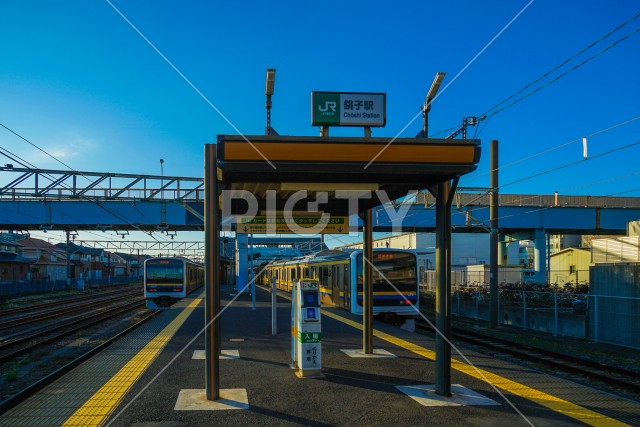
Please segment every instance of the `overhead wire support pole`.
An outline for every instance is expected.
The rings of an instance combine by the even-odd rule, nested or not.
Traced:
[[[70,249],[70,231],[66,229],[66,286],[69,290],[71,287],[71,273],[70,260],[71,254]]]
[[[363,223],[363,313],[363,354],[373,354],[373,279],[373,239],[372,212],[371,208],[364,210],[362,217]],[[364,139],[371,138],[371,127],[364,127]]]
[[[373,288],[372,284],[373,272],[373,252],[372,247],[373,243],[372,228],[372,216],[371,209],[368,209],[363,212],[362,220],[363,219],[363,286],[363,353],[368,354],[373,354]]]
[[[498,252],[498,195],[498,140],[491,140],[490,145],[490,184],[491,188],[490,207],[490,279],[490,328],[496,328],[498,324]]]
[[[216,400],[220,398],[219,369],[220,339],[220,322],[218,316],[220,312],[219,271],[219,205],[217,171],[217,145],[207,144],[205,148],[205,321],[207,325],[205,335],[205,356],[206,360],[205,375],[206,396],[207,400]]]

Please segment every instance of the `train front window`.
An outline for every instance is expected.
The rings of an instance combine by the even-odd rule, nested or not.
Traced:
[[[374,258],[373,281],[373,306],[382,306],[406,305],[407,300],[411,303],[416,303],[418,291],[417,276],[417,267],[415,255],[408,252],[377,251],[372,254]],[[356,257],[357,293],[356,303],[361,307],[363,299],[363,258],[361,254]]]
[[[390,281],[394,286],[409,285],[416,285],[416,261],[415,257],[412,253],[398,252],[382,252],[373,252],[374,261],[372,265],[376,266],[373,270],[373,285],[384,284],[388,285]],[[362,253],[356,257],[356,264],[358,283],[361,287],[363,274],[363,262]]]
[[[181,262],[164,261],[158,261],[160,262],[147,263],[146,272],[146,283],[182,283],[184,274],[183,265]]]

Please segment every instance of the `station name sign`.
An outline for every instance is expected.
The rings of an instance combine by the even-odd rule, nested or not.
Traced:
[[[354,126],[383,127],[386,123],[386,93],[329,92],[318,92],[314,91],[311,95],[312,123],[313,126]]]

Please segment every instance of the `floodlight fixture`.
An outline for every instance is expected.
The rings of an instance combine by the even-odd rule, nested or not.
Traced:
[[[274,92],[276,68],[268,68],[266,76],[266,86],[265,90],[266,100],[266,124],[265,133],[266,135],[277,134],[271,127],[271,113],[272,103],[271,98]]]
[[[428,114],[431,109],[431,104],[433,100],[436,96],[439,89],[443,81],[446,74],[445,72],[437,72],[437,73],[427,94],[425,103],[424,103],[422,108],[423,116],[423,129],[420,135],[425,138],[428,138]]]
[[[433,82],[428,92],[427,96],[427,100],[432,100],[436,95],[443,81],[446,74],[446,72],[438,72],[435,77]]]
[[[265,95],[269,96],[273,95],[274,91],[275,79],[276,68],[269,68],[267,69],[266,80],[266,86]]]

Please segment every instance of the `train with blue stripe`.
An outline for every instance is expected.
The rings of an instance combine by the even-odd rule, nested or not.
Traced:
[[[167,308],[177,301],[183,298],[194,290],[204,285],[205,277],[204,265],[181,257],[159,257],[145,260],[144,265],[144,292],[147,303],[147,308],[152,309],[158,309]]]
[[[363,257],[362,250],[352,250],[350,251],[325,251],[309,256],[274,262],[263,268],[257,282],[269,287],[275,277],[276,288],[290,293],[295,279],[311,278],[319,280],[322,304],[342,308],[360,316],[363,312]],[[416,253],[410,250],[390,249],[373,249],[373,313],[387,321],[398,320],[397,317],[415,316],[419,307],[419,289]]]

